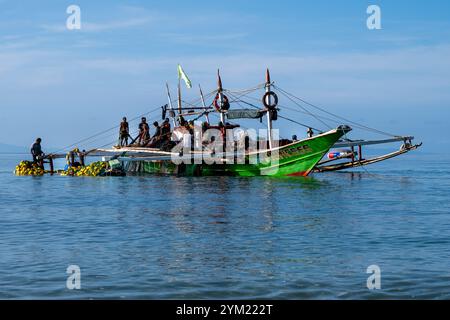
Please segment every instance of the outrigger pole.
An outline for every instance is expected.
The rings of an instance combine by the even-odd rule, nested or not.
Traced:
[[[267,112],[267,122],[268,136],[269,148],[271,151],[272,147],[272,124],[271,111],[268,107]],[[266,82],[265,89],[266,93],[272,92],[271,91],[271,82],[269,69],[267,67],[266,72]],[[268,102],[267,100],[268,105],[271,105],[271,97],[272,96],[268,95],[267,96]]]
[[[169,104],[169,106],[171,111],[171,115],[170,115],[172,119],[173,124],[174,128],[176,125],[175,118],[175,114],[173,108],[172,100],[170,94],[169,86],[167,82],[166,83],[167,93]]]

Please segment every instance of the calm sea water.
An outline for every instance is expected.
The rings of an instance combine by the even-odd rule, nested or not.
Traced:
[[[450,157],[417,152],[351,173],[328,173],[304,179],[244,178],[218,177],[214,178],[137,177],[115,178],[16,177],[11,173],[21,156],[0,155],[0,298],[81,299],[95,298],[196,299],[276,298],[283,299],[354,299],[407,298],[450,299]],[[81,270],[81,290],[66,289],[66,270],[69,265],[78,265]],[[381,290],[367,290],[367,267],[375,264],[381,268]]]

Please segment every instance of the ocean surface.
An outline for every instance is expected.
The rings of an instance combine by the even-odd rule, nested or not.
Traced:
[[[49,177],[17,177],[11,172],[23,156],[0,154],[0,299],[242,299],[450,299],[450,155],[427,154],[423,149],[407,155],[351,172],[317,174],[308,178],[185,178],[144,176],[97,178]],[[69,276],[66,272],[69,265],[79,265],[81,289],[69,290],[65,284]],[[367,267],[378,265],[381,272],[381,289],[367,289]]]

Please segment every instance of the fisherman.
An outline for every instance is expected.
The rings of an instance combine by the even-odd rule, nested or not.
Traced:
[[[43,159],[45,156],[45,155],[42,150],[41,143],[42,139],[41,138],[37,138],[35,142],[31,147],[31,153],[33,158],[33,162],[36,163],[38,163],[42,168],[43,166]]]
[[[161,144],[163,145],[167,144],[170,140],[171,136],[171,129],[170,122],[168,118],[166,118],[163,123],[161,127]]]
[[[119,144],[121,147],[126,146],[128,146],[128,137],[130,136],[129,133],[129,125],[126,117],[123,117],[122,121],[120,125],[119,140],[120,141]]]
[[[160,138],[161,134],[161,127],[160,127],[158,122],[156,120],[153,124],[153,125],[155,128],[155,135],[154,133],[153,138]]]
[[[292,138],[293,142],[299,141],[298,140],[298,139],[297,135],[293,135]]]
[[[161,140],[161,127],[160,127],[158,122],[156,120],[153,124],[153,125],[155,128],[155,132],[151,139],[151,140],[148,145],[150,147],[159,147]]]
[[[143,117],[141,118],[141,122],[139,125],[139,144],[142,145],[149,141],[150,137],[149,125],[148,124],[145,117]]]
[[[308,128],[307,134],[308,138],[312,138],[314,134],[313,129],[312,128]]]

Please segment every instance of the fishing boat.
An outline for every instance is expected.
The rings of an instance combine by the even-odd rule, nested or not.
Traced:
[[[162,108],[162,119],[169,113],[175,127],[173,131],[172,140],[178,144],[170,150],[148,148],[132,145],[124,148],[108,149],[97,149],[92,154],[114,155],[118,160],[124,163],[128,172],[159,174],[172,174],[190,176],[214,176],[218,175],[237,176],[308,176],[328,151],[342,136],[351,131],[349,126],[341,125],[334,129],[300,140],[279,139],[277,130],[272,127],[278,116],[278,96],[272,89],[269,70],[266,70],[266,83],[257,87],[264,89],[264,94],[261,100],[261,107],[256,106],[252,109],[233,109],[232,104],[236,102],[227,96],[230,91],[223,88],[220,74],[218,71],[218,88],[207,96],[215,96],[209,106],[205,102],[205,98],[200,88],[202,106],[198,107],[194,105],[186,107],[182,105],[180,89],[180,82],[178,85],[177,114],[174,109],[168,86],[167,91],[169,103]],[[177,140],[175,133],[186,129],[181,125],[188,117],[192,118],[191,124],[203,116],[208,130],[216,130],[215,142],[220,141],[214,148],[204,143],[206,139],[200,139],[199,147],[195,147],[196,143],[189,144],[187,149],[178,147],[190,138],[183,137]],[[267,127],[264,136],[254,136],[252,144],[247,138],[247,147],[238,148],[239,141],[244,145],[247,131],[243,130],[244,135],[237,142],[234,138],[236,129],[242,129],[240,125],[231,121],[242,119],[250,119],[258,121],[262,121],[265,116]],[[209,116],[214,113],[219,114],[220,121],[216,124],[210,123]],[[195,130],[191,129],[191,135],[196,136]],[[206,133],[198,130],[200,135]]]
[[[55,153],[47,156],[53,173],[53,160],[65,156],[70,167],[77,155],[83,167],[85,157],[103,157],[105,161],[114,160],[128,173],[135,173],[189,176],[306,176],[313,172],[324,172],[348,169],[367,165],[393,158],[419,148],[422,144],[412,144],[414,137],[408,136],[392,135],[351,121],[305,101],[279,87],[272,82],[269,70],[266,70],[265,82],[246,90],[231,90],[223,87],[221,75],[217,71],[217,88],[205,95],[199,85],[199,99],[191,102],[183,101],[181,95],[181,79],[185,80],[187,87],[191,86],[190,81],[179,65],[178,90],[177,99],[172,99],[168,84],[166,84],[168,103],[151,111],[160,110],[162,119],[172,124],[169,138],[165,139],[165,143],[156,146],[148,141],[137,141],[139,136],[126,146],[101,147],[93,148],[88,151],[72,150],[67,155]],[[279,104],[279,93],[289,102],[300,108],[298,111],[328,126],[328,130],[317,129],[313,126],[304,124],[283,113],[293,108]],[[273,127],[280,119],[308,128],[307,136],[299,140],[295,134],[291,139],[280,138],[279,130]],[[383,155],[364,159],[362,151],[363,146],[389,143],[402,142],[400,149]],[[350,139],[348,135],[354,127],[376,133],[390,135],[389,139],[379,140]],[[244,121],[261,125],[265,122],[264,129],[255,130],[244,126],[237,121]],[[333,129],[326,123],[331,117],[338,121]],[[312,112],[310,108],[326,113],[327,117]],[[85,142],[97,136],[95,135],[80,142]]]

